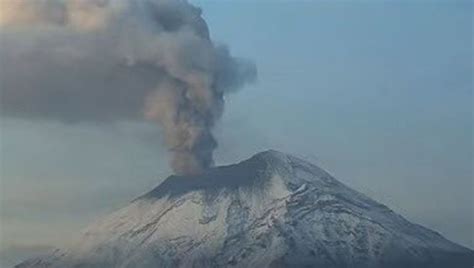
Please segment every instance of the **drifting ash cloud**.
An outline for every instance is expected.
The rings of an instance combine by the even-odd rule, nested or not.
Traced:
[[[256,79],[256,66],[250,61],[233,57],[226,46],[214,44],[210,38],[208,27],[201,15],[201,10],[183,0],[8,0],[1,0],[0,5],[0,70],[1,116],[17,117],[34,120],[41,119],[58,120],[71,123],[84,121],[109,122],[120,120],[151,120],[162,126],[165,134],[165,142],[172,154],[172,167],[177,174],[197,173],[213,164],[213,152],[217,145],[212,133],[212,128],[223,112],[225,94],[234,91]]]

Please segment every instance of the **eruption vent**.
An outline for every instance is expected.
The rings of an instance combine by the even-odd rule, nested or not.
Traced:
[[[172,166],[177,174],[197,173],[213,164],[213,152],[217,145],[211,131],[216,121],[222,114],[225,95],[256,79],[256,69],[253,63],[233,57],[225,46],[213,44],[207,26],[201,15],[201,10],[182,0],[34,0],[2,0],[0,4],[0,82],[2,100],[1,111],[3,116],[19,117],[29,119],[53,119],[68,122],[92,121],[101,122],[111,122],[119,120],[136,120],[145,118],[161,125],[165,134],[165,143],[173,155]]]

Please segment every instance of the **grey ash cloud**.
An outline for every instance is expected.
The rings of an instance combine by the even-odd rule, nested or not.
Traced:
[[[0,19],[0,70],[1,116],[38,120],[46,119],[72,123],[85,121],[107,123],[122,120],[150,120],[160,125],[165,133],[165,143],[172,154],[172,166],[177,174],[190,174],[200,172],[213,164],[213,152],[217,144],[212,132],[213,127],[222,114],[225,95],[236,90],[256,79],[256,67],[251,61],[234,57],[226,46],[213,43],[207,25],[201,15],[200,9],[183,0],[139,0],[131,1],[109,0],[40,0],[36,1],[20,0],[2,1],[2,15]]]

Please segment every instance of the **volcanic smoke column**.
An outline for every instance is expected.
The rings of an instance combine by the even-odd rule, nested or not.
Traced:
[[[172,155],[172,167],[177,174],[190,174],[200,172],[213,164],[213,151],[218,145],[212,134],[212,128],[223,112],[225,94],[231,92],[256,79],[256,66],[249,61],[233,57],[225,46],[213,44],[207,26],[201,15],[201,10],[182,0],[70,0],[66,1],[48,0],[5,0],[1,2],[0,21],[2,40],[0,55],[2,105],[1,111],[3,116],[18,117],[29,119],[52,119],[71,123],[85,121],[110,122],[120,120],[138,120],[143,117],[161,125],[165,135],[165,142]]]
[[[225,47],[216,47],[211,41],[206,23],[202,18],[200,10],[184,2],[178,2],[179,8],[174,10],[156,9],[155,17],[155,23],[166,29],[186,29],[183,33],[188,35],[185,41],[172,44],[167,51],[171,52],[170,62],[166,67],[168,77],[161,82],[153,93],[148,96],[145,108],[145,116],[160,123],[165,131],[165,140],[173,154],[172,165],[175,172],[183,174],[200,172],[213,164],[213,151],[218,145],[211,132],[216,121],[222,114],[224,102],[224,93],[254,79],[257,71],[254,66],[248,62],[238,60],[233,58]],[[174,17],[169,15],[178,14]]]

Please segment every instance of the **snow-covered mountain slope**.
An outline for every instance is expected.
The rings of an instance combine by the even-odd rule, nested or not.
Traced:
[[[91,268],[128,267],[339,267],[473,267],[474,252],[451,242],[435,232],[408,221],[385,206],[347,187],[316,166],[294,157],[274,151],[266,151],[238,164],[214,168],[199,176],[171,176],[155,189],[132,202],[127,206],[89,227],[75,245],[68,249],[58,250],[47,256],[26,261],[16,267],[53,267],[57,268],[78,267]]]

